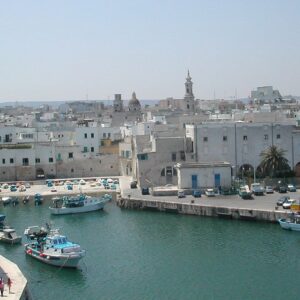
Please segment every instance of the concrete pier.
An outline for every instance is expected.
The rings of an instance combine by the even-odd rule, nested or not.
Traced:
[[[12,262],[4,257],[0,255],[0,275],[4,280],[5,284],[4,289],[4,298],[8,300],[16,300],[20,299],[25,300],[29,300],[31,299],[30,294],[27,289],[27,281],[26,279],[16,264]],[[9,294],[9,290],[7,284],[7,278],[10,277],[12,281],[11,291]]]
[[[146,210],[169,212],[192,215],[215,217],[227,218],[245,220],[251,220],[272,222],[276,222],[280,218],[286,217],[288,211],[284,211],[265,209],[259,209],[235,207],[230,207],[211,205],[195,203],[182,203],[169,201],[165,201],[162,199],[151,200],[145,199],[129,198],[121,197],[121,196],[117,198],[117,204],[122,208]]]

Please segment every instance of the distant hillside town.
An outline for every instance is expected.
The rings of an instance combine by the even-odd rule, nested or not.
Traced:
[[[99,101],[70,101],[55,107],[45,104],[39,107],[31,107],[20,104],[0,106],[0,181],[24,181],[48,178],[75,178],[99,176],[128,175],[133,177],[141,187],[162,186],[168,184],[178,185],[183,182],[182,176],[187,173],[184,187],[209,186],[226,182],[227,177],[237,176],[242,170],[249,169],[255,170],[260,162],[260,155],[267,147],[275,145],[284,150],[290,167],[300,177],[300,116],[298,99],[293,97],[283,97],[278,90],[274,90],[272,86],[259,87],[251,92],[251,97],[247,103],[238,99],[230,100],[199,100],[194,97],[192,77],[188,71],[181,99],[169,98],[142,105],[138,95],[133,91],[131,99],[124,101],[121,94],[115,94],[113,101],[106,103]],[[196,176],[199,168],[205,176]]]

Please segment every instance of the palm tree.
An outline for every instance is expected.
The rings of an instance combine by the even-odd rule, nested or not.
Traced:
[[[260,155],[262,160],[259,166],[261,168],[263,176],[267,176],[274,177],[280,173],[283,173],[290,172],[290,167],[288,163],[288,161],[284,156],[284,155],[286,151],[282,149],[280,149],[273,145],[262,151]]]

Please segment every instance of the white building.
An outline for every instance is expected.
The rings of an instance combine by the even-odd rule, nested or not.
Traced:
[[[218,188],[231,187],[232,184],[231,179],[232,178],[231,171],[231,164],[224,162],[215,162],[207,163],[209,162],[195,163],[187,163],[185,162],[176,164],[175,166],[178,171],[178,189],[192,190],[194,189],[213,188],[217,187]]]
[[[195,125],[186,125],[186,137],[191,139],[193,146],[194,161],[199,162],[228,161],[233,167],[235,175],[239,173],[243,168],[252,170],[257,168],[261,161],[260,153],[270,146],[274,145],[285,151],[285,156],[288,160],[291,168],[294,169],[300,167],[300,132],[294,124],[290,123],[257,123],[235,122],[224,122],[220,123],[206,123]]]
[[[251,99],[256,103],[262,103],[260,104],[267,103],[274,103],[282,101],[282,97],[279,91],[277,90],[273,90],[273,87],[271,86],[264,86],[262,87],[258,87],[256,91],[251,91]]]

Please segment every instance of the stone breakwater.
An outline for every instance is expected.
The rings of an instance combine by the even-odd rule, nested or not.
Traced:
[[[244,220],[251,220],[271,222],[277,222],[278,219],[286,217],[287,213],[283,211],[271,210],[254,209],[250,209],[234,207],[229,207],[210,205],[197,204],[193,203],[189,203],[167,202],[160,199],[155,201],[151,200],[129,198],[121,197],[119,196],[116,201],[118,206],[122,208],[142,210],[148,210],[166,212],[170,212],[182,214],[224,218]]]

